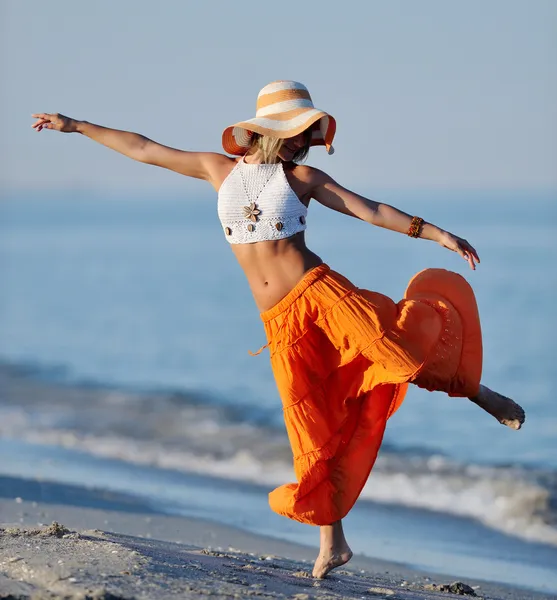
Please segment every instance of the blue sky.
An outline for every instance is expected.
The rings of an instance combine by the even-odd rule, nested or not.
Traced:
[[[378,188],[504,188],[557,188],[557,0],[470,0],[463,2],[440,0],[311,0],[275,2],[209,0],[113,1],[77,2],[73,0],[2,0],[0,5],[1,101],[3,108],[0,185],[5,188],[186,190],[201,191],[203,187],[178,175],[133,162],[76,135],[67,136],[47,131],[37,134],[30,128],[32,111],[59,112],[109,126],[137,131],[163,143],[186,149],[220,151],[220,133],[225,126],[254,115],[257,91],[274,79],[294,79],[306,83],[316,105],[337,117],[336,155],[328,157],[322,148],[313,149],[308,163],[323,168],[344,185],[362,191]]]

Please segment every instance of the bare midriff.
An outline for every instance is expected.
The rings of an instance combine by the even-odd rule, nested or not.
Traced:
[[[320,257],[308,249],[305,243],[304,230],[288,238],[245,244],[232,244],[231,247],[247,279],[258,309],[263,312],[271,308],[289,293],[303,277],[305,273],[323,263]],[[294,169],[285,167],[285,175],[292,189],[302,203],[307,206],[309,202],[309,189],[308,184],[301,181],[294,174]],[[218,191],[223,182],[239,159],[231,159],[217,176],[218,184],[214,187]]]
[[[259,242],[251,244],[235,244],[231,246],[238,261],[246,276],[258,309],[263,312],[271,308],[289,293],[303,277],[306,272],[323,263],[322,259],[305,246],[304,231],[287,238],[278,240]]]

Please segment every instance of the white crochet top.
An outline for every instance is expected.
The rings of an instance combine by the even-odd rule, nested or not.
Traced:
[[[218,214],[227,240],[232,244],[252,243],[261,241],[276,240],[286,238],[306,229],[307,208],[299,199],[288,182],[281,162],[274,164],[248,164],[241,158],[222,184],[218,193]]]

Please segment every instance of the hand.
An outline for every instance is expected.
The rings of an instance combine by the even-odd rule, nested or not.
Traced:
[[[440,245],[461,255],[470,265],[471,269],[475,270],[476,266],[476,262],[480,263],[479,257],[475,249],[470,245],[468,241],[463,239],[448,232],[444,232],[439,241]]]
[[[32,115],[32,117],[38,119],[32,126],[36,131],[40,131],[44,128],[67,133],[71,133],[76,131],[76,121],[70,118],[60,114],[37,113]]]

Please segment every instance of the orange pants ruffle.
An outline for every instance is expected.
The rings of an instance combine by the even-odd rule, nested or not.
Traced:
[[[357,288],[345,278],[323,264],[309,271],[290,293],[275,306],[261,314],[269,344],[272,367],[283,405],[286,427],[293,453],[297,483],[289,483],[274,490],[269,496],[271,508],[278,513],[298,521],[315,525],[330,524],[344,517],[356,501],[371,471],[381,444],[387,420],[402,404],[409,381],[425,389],[445,391],[451,396],[473,396],[478,392],[482,365],[481,329],[474,293],[464,278],[455,273],[440,269],[428,269],[419,273],[410,281],[403,300],[397,303],[382,294]]]

